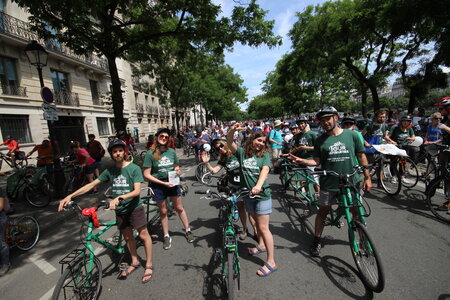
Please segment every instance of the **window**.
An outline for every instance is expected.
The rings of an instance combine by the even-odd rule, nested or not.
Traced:
[[[20,143],[31,143],[32,141],[29,126],[28,120],[28,116],[20,115],[0,115],[0,126],[2,134],[3,140],[6,140],[6,136],[11,136]]]
[[[93,102],[94,105],[101,105],[100,101],[99,100],[98,86],[98,82],[93,80],[89,80],[90,86]]]
[[[138,103],[139,94],[138,93],[134,93],[135,99],[135,103]]]
[[[54,90],[57,91],[61,91],[70,92],[68,77],[68,74],[66,73],[61,72],[53,70],[51,70],[51,77],[53,85]]]
[[[110,119],[110,123],[112,131],[113,132],[117,131],[116,130],[114,124],[114,118],[110,118],[109,121]]]
[[[99,118],[98,116],[97,121],[98,131],[100,136],[107,135],[111,134],[110,133],[109,129],[108,120],[107,118]]]
[[[15,67],[15,60],[8,58],[0,56],[0,81],[2,92],[3,94],[12,95],[19,95],[19,89],[18,79]]]

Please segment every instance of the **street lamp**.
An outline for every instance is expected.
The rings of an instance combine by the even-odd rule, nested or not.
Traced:
[[[42,72],[42,67],[46,67],[48,60],[48,52],[36,41],[32,41],[25,47],[24,51],[29,61],[29,63],[37,68],[39,77],[40,83],[41,88],[44,88],[44,82]],[[55,194],[59,197],[62,193],[65,182],[65,176],[61,166],[57,151],[53,133],[53,121],[47,121],[48,126],[49,134],[51,142],[53,154],[53,161],[54,169],[53,173],[54,177]]]
[[[41,89],[43,86],[44,88],[44,84],[42,72],[42,67],[46,66],[48,61],[48,53],[41,45],[36,42],[38,41],[31,41],[31,43],[27,45],[24,51],[29,61],[29,63],[37,68],[39,76]]]

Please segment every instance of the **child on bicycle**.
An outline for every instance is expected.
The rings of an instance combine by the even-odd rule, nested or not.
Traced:
[[[145,210],[140,199],[141,184],[143,180],[141,169],[129,160],[126,154],[126,144],[121,140],[117,140],[108,145],[108,150],[115,165],[110,167],[103,171],[97,179],[76,191],[60,201],[58,211],[60,211],[75,197],[84,194],[102,182],[111,182],[112,186],[112,197],[114,197],[109,204],[110,209],[116,210],[116,216],[118,229],[122,232],[131,256],[131,263],[126,270],[122,271],[119,278],[124,280],[133,272],[140,267],[140,263],[136,248],[136,242],[133,233],[133,229],[137,230],[140,238],[143,242],[146,255],[146,261],[144,273],[141,282],[146,283],[151,279],[153,274],[152,253],[152,241],[147,229],[147,223]]]
[[[5,225],[7,221],[7,216],[6,214],[9,209],[8,201],[6,197],[2,188],[0,186],[0,276],[5,275],[9,270],[11,266],[9,256],[10,250],[8,245],[5,240]]]

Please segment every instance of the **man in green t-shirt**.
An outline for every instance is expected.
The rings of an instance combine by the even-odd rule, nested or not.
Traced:
[[[152,241],[147,229],[147,223],[145,209],[142,205],[140,198],[141,188],[141,183],[144,182],[141,170],[138,166],[129,161],[126,152],[126,144],[121,140],[116,140],[107,148],[115,165],[104,170],[96,180],[84,186],[60,201],[58,211],[60,211],[75,197],[86,193],[102,182],[110,181],[113,200],[109,201],[109,209],[115,209],[118,229],[122,232],[131,256],[131,263],[126,270],[121,273],[120,278],[125,279],[141,265],[139,259],[136,248],[136,242],[133,233],[133,229],[137,230],[140,238],[143,242],[146,254],[146,263],[144,272],[141,283],[147,283],[152,277],[153,272],[152,255]]]
[[[317,135],[314,131],[310,130],[308,123],[308,119],[303,116],[297,120],[297,124],[299,128],[300,133],[294,136],[294,147],[291,152],[296,156],[302,158],[308,159],[312,159],[314,150],[314,145],[316,138],[317,140]]]
[[[325,133],[318,137],[314,146],[313,159],[294,158],[294,162],[304,165],[313,166],[321,165],[322,169],[327,170],[331,170],[341,174],[352,173],[357,160],[361,166],[367,166],[367,159],[364,153],[364,146],[360,138],[356,132],[349,130],[340,128],[338,125],[339,116],[337,110],[333,107],[325,107],[316,114]],[[318,201],[319,207],[319,211],[316,217],[315,226],[314,242],[310,250],[311,256],[319,256],[321,247],[320,240],[324,227],[323,223],[327,215],[332,204],[338,203],[336,197],[339,190],[339,179],[332,176],[322,176],[320,179],[320,195]],[[369,170],[365,169],[364,174],[363,190],[369,191],[372,186]],[[353,180],[356,185],[359,181],[359,176],[354,176]]]
[[[371,147],[371,144],[382,144],[386,142],[392,142],[388,136],[388,125],[385,123],[387,114],[385,110],[380,110],[375,113],[375,119],[373,122],[369,122],[364,128],[361,133],[365,139],[364,143],[367,148]]]

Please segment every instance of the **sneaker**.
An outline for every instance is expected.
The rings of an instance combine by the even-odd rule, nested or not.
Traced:
[[[397,177],[392,177],[391,182],[393,184],[397,184],[398,182]]]
[[[319,240],[314,240],[312,245],[310,249],[310,254],[314,257],[318,257],[320,255],[321,245]]]
[[[245,240],[248,235],[248,230],[245,230],[239,234],[239,239],[241,240]]]
[[[171,245],[172,239],[169,235],[169,237],[164,237],[163,248],[165,250],[166,250],[170,249]]]
[[[194,236],[192,232],[191,231],[187,231],[186,234],[186,238],[188,243],[192,243],[194,240]]]
[[[2,265],[0,268],[0,276],[4,276],[10,269],[11,265],[9,264],[7,265]]]
[[[411,181],[410,180],[406,178],[402,178],[401,181],[402,179],[402,183],[407,184],[411,184]]]

